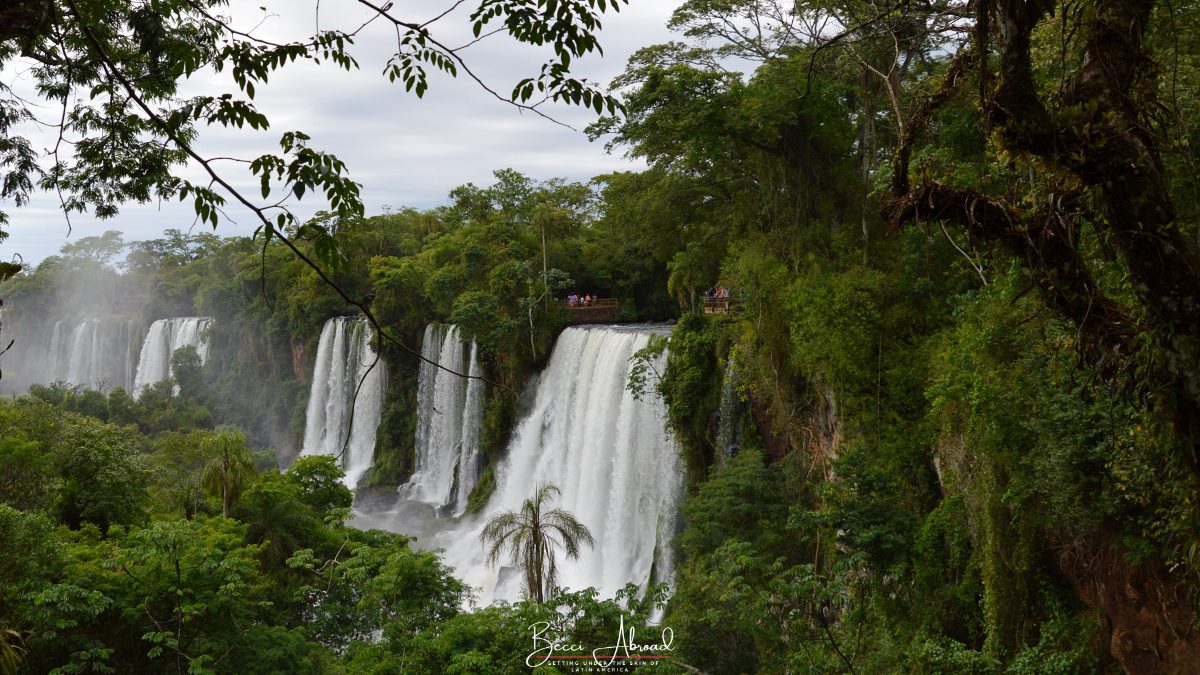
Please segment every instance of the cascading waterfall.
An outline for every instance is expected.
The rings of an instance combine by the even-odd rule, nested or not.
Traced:
[[[719,460],[724,461],[736,455],[739,449],[742,433],[742,414],[744,406],[737,392],[737,374],[731,359],[726,366],[719,405],[717,433],[717,449],[720,453]]]
[[[31,384],[47,384],[58,382],[107,392],[119,387],[129,389],[133,383],[133,352],[136,348],[136,321],[125,317],[112,316],[59,320],[54,323],[48,343],[30,327],[16,333],[12,351],[5,355],[6,362],[4,391],[15,393],[23,390]]]
[[[582,549],[579,560],[567,561],[560,551],[558,585],[575,589],[594,587],[605,597],[611,597],[630,581],[641,586],[673,579],[671,540],[676,531],[685,475],[678,449],[665,430],[665,405],[653,393],[638,401],[626,388],[632,355],[647,345],[654,328],[612,327],[571,327],[562,333],[538,382],[529,414],[517,425],[505,458],[495,468],[496,489],[480,514],[452,523],[429,538],[429,547],[444,548],[446,560],[468,584],[480,590],[483,603],[518,599],[524,591],[520,575],[508,567],[497,570],[487,565],[479,535],[488,518],[503,511],[517,511],[540,485],[553,484],[561,489],[561,497],[552,505],[567,510],[590,529],[596,544]],[[402,532],[415,526],[400,517],[390,523],[391,528]]]
[[[185,346],[191,346],[195,348],[202,364],[206,361],[209,347],[206,330],[213,320],[208,317],[178,317],[157,320],[152,323],[143,343],[133,385],[134,390],[138,395],[148,386],[167,379],[171,376],[171,359],[175,351]]]
[[[415,450],[416,468],[409,482],[400,487],[401,498],[428,503],[436,507],[450,507],[457,516],[466,509],[468,498],[479,477],[482,460],[479,450],[484,390],[476,344],[472,341],[469,347],[462,342],[458,326],[431,324],[425,328],[422,345],[422,362],[418,378],[418,413]],[[469,377],[465,378],[454,373],[465,373]]]
[[[479,360],[477,343],[472,341],[470,349],[467,391],[465,403],[459,457],[459,464],[456,480],[456,508],[455,515],[461,515],[467,508],[469,496],[477,484],[483,469],[484,458],[480,450],[483,416],[484,392],[485,386],[482,367]]]
[[[372,465],[377,431],[381,416],[386,380],[386,370],[382,359],[377,359],[372,340],[373,334],[366,320],[338,316],[326,322],[321,333],[306,411],[305,435],[301,455],[325,454],[340,457],[347,485],[353,488]]]
[[[45,356],[46,360],[46,370],[49,374],[49,381],[61,381],[63,374],[60,366],[63,341],[63,334],[67,331],[63,320],[57,320],[54,325],[49,350]]]

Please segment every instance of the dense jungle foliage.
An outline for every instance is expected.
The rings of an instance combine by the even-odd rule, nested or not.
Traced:
[[[614,237],[598,219],[598,193],[594,187],[555,180],[541,184],[511,170],[502,170],[491,187],[463,186],[451,193],[452,205],[425,212],[410,210],[330,224],[346,262],[331,275],[342,288],[360,297],[371,294],[373,311],[396,342],[381,342],[391,381],[372,481],[394,486],[411,472],[416,385],[422,331],[429,321],[450,321],[478,341],[493,389],[488,445],[500,450],[516,396],[529,373],[543,363],[566,320],[560,304],[569,289],[620,299],[622,320],[666,319],[678,312],[663,283],[663,264],[638,252],[607,245]],[[300,447],[312,363],[322,326],[329,317],[350,313],[333,289],[277,242],[264,247],[250,239],[169,231],[164,239],[126,244],[117,231],[78,241],[2,286],[10,324],[19,327],[14,340],[40,340],[63,315],[127,314],[144,324],[161,317],[201,315],[215,317],[210,337],[212,364],[191,378],[171,406],[170,386],[164,384],[134,402],[125,391],[113,392],[107,405],[121,424],[134,423],[151,435],[191,425],[233,424],[248,432],[252,446],[276,450],[285,466]],[[102,411],[106,404],[93,392],[70,397],[72,409]],[[138,413],[122,413],[138,404]]]
[[[557,610],[531,601],[467,611],[469,592],[432,553],[413,550],[404,536],[347,526],[352,495],[332,457],[294,458],[300,438],[315,346],[323,321],[344,311],[333,291],[287,251],[248,240],[168,232],[164,239],[126,244],[113,232],[67,245],[59,255],[5,283],[9,323],[48,327],[39,317],[61,316],[64,296],[79,314],[131,311],[145,324],[156,317],[203,314],[215,317],[206,364],[190,346],[174,353],[173,376],[135,397],[120,387],[107,394],[61,384],[33,385],[29,394],[0,405],[0,539],[8,572],[0,600],[6,667],[31,672],[142,672],[181,669],[196,672],[526,672],[530,623],[552,620],[563,638],[606,645],[624,624],[643,625],[657,595],[643,599],[635,585],[619,604],[585,588],[562,592]],[[349,263],[336,274],[339,284],[376,295],[376,314],[419,354],[422,328],[431,320],[454,321],[477,340],[493,383],[483,441],[489,453],[503,450],[520,385],[547,357],[555,335],[566,323],[561,306],[542,291],[580,288],[621,298],[626,319],[675,313],[654,261],[613,251],[595,214],[596,192],[587,185],[533,181],[513,171],[500,171],[493,187],[459,187],[450,206],[429,212],[403,211],[336,225],[337,239]],[[383,343],[391,377],[372,481],[393,488],[412,471],[417,360],[401,348]],[[541,228],[547,232],[544,275]]]
[[[1200,523],[1197,449],[1200,390],[1200,277],[1196,153],[1196,6],[1140,2],[796,5],[765,0],[687,0],[673,19],[682,41],[643,48],[616,82],[625,114],[596,122],[589,132],[646,161],[646,171],[597,177],[590,185],[536,181],[502,170],[493,186],[457,188],[448,207],[364,217],[325,215],[293,232],[305,251],[337,243],[333,279],[413,351],[426,321],[453,321],[479,341],[491,381],[485,445],[493,463],[512,424],[518,390],[544,361],[566,317],[549,299],[574,288],[620,298],[625,321],[675,320],[665,372],[642,383],[645,396],[661,396],[690,476],[676,579],[664,622],[676,631],[674,659],[658,669],[721,673],[874,672],[965,673],[1190,672],[1200,668]],[[330,463],[308,459],[272,470],[272,454],[288,465],[303,419],[304,374],[322,323],[347,305],[282,244],[175,234],[156,242],[83,241],[0,288],[13,317],[62,288],[79,297],[104,286],[137,296],[140,318],[197,313],[214,316],[214,360],[197,373],[182,352],[178,394],[167,384],[142,399],[46,387],[0,407],[0,542],[6,582],[0,589],[1,656],[34,672],[189,668],[197,671],[524,672],[528,625],[550,611],[531,602],[463,611],[464,589],[431,554],[413,551],[401,537],[345,527],[349,498]],[[393,486],[411,471],[416,360],[401,345],[384,342],[391,383],[371,483]],[[258,459],[229,518],[198,475],[237,434],[221,425],[243,428]],[[584,591],[559,597],[575,635],[612,635],[615,622],[645,619],[646,603],[601,601]],[[733,290],[729,313],[705,313],[703,292],[716,284]]]

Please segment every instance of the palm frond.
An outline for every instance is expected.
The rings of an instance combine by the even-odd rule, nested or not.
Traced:
[[[487,559],[489,565],[494,565],[506,552],[513,563],[522,567],[526,589],[530,597],[540,600],[550,598],[556,586],[558,570],[556,550],[563,549],[569,559],[578,559],[582,544],[595,545],[589,529],[568,512],[559,508],[545,511],[543,506],[562,493],[555,484],[539,485],[531,498],[524,500],[519,511],[499,513],[489,519],[480,534],[481,542],[488,547]]]

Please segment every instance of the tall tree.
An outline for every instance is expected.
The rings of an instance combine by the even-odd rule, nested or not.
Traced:
[[[220,497],[222,505],[222,512],[225,517],[230,517],[233,508],[243,491],[252,481],[255,475],[255,463],[252,455],[246,446],[243,434],[239,431],[223,431],[211,435],[202,442],[204,449],[213,457],[203,470],[201,484],[209,493]]]
[[[669,273],[667,283],[669,292],[674,296],[679,303],[681,309],[695,310],[695,301],[697,289],[701,286],[711,282],[715,277],[715,270],[710,261],[704,259],[697,251],[690,249],[685,251],[679,251],[667,265]]]
[[[314,31],[271,41],[223,12],[227,0],[18,0],[0,3],[0,69],[10,74],[0,80],[0,197],[22,207],[36,187],[57,194],[65,213],[90,211],[99,218],[113,217],[123,203],[175,199],[191,201],[198,219],[216,228],[227,204],[251,211],[264,245],[276,239],[309,267],[347,304],[360,310],[383,339],[419,358],[420,354],[379,324],[370,305],[374,295],[340,285],[333,271],[346,263],[335,236],[336,226],[296,218],[290,205],[307,194],[323,200],[334,224],[363,216],[360,187],[337,156],[309,146],[310,135],[290,129],[277,137],[280,152],[233,159],[204,153],[197,141],[204,126],[237,127],[249,134],[268,131],[271,120],[253,104],[256,93],[276,71],[296,62],[323,63],[346,71],[358,68],[353,45],[362,32],[381,27],[396,40],[383,74],[420,97],[428,90],[431,70],[453,77],[464,74],[488,94],[519,109],[547,117],[544,104],[557,102],[616,112],[618,100],[593,84],[570,74],[570,61],[600,50],[597,34],[605,11],[616,11],[629,0],[480,0],[464,21],[476,37],[457,47],[446,41],[450,23],[463,22],[462,2],[446,1],[444,10],[427,20],[402,17],[394,4],[361,0],[350,4],[368,16],[338,23],[321,2],[313,3]],[[491,83],[473,69],[465,50],[497,36],[549,52],[539,72],[509,86]],[[59,135],[43,167],[25,128],[41,121],[46,104],[55,109],[48,126]],[[233,79],[200,95],[183,97],[180,83],[195,76],[208,80],[212,69]],[[40,102],[15,89],[18,71],[32,82]],[[261,195],[236,187],[248,179],[260,186]],[[23,59],[32,67],[11,67],[15,59]],[[203,177],[192,181],[184,164]],[[0,210],[0,227],[8,220]]]
[[[582,544],[593,545],[594,541],[589,529],[568,512],[559,508],[547,510],[547,503],[561,491],[553,484],[540,487],[532,498],[525,500],[520,511],[508,511],[491,517],[481,534],[481,541],[488,546],[487,563],[494,565],[507,551],[513,563],[523,568],[528,595],[540,603],[551,596],[556,586],[557,568],[556,549],[562,547],[569,559],[578,559]]]
[[[1050,308],[1077,325],[1079,354],[1111,381],[1170,408],[1186,461],[1200,474],[1200,285],[1200,253],[1179,223],[1164,160],[1167,135],[1186,131],[1181,119],[1172,119],[1157,62],[1170,55],[1156,52],[1150,37],[1155,0],[1094,0],[1063,18],[1064,45],[1057,64],[1039,64],[1035,51],[1041,42],[1036,34],[1054,13],[1054,2],[979,2],[969,43],[963,44],[946,67],[940,87],[926,96],[914,96],[894,156],[890,198],[883,203],[883,213],[896,227],[920,221],[947,221],[965,230],[971,240],[995,246],[1018,259]],[[1027,178],[1013,176],[1008,186],[933,178],[924,170],[919,181],[910,177],[922,132],[942,109],[961,99],[968,82],[977,82],[977,103],[992,151],[1012,158],[1011,167],[1027,170]],[[1119,265],[1126,280],[1115,287],[1104,280],[1113,264]],[[1088,240],[1095,236],[1106,253],[1098,258],[1088,252]],[[1038,70],[1053,66],[1058,86],[1052,86]]]

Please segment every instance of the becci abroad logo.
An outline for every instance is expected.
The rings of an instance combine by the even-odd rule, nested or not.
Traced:
[[[550,635],[554,626],[549,622],[539,622],[528,626],[533,632],[533,649],[526,658],[526,665],[534,669],[552,662],[573,662],[575,672],[629,672],[618,668],[622,666],[643,666],[661,662],[670,658],[669,652],[673,651],[673,628],[663,627],[658,642],[650,644],[640,644],[636,642],[636,627],[630,626],[627,630],[624,623],[622,616],[615,644],[590,650],[583,645],[566,642],[563,638]]]

